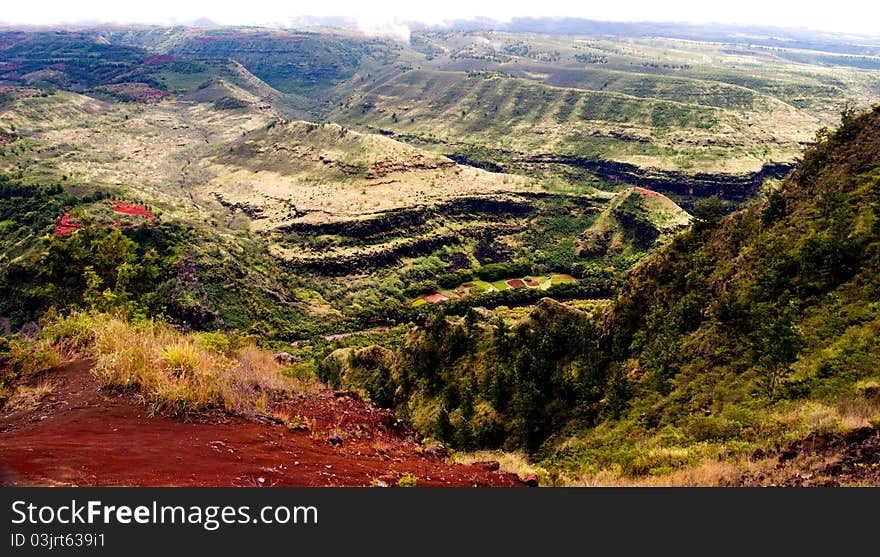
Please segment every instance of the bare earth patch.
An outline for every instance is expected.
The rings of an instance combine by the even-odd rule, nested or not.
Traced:
[[[147,486],[348,486],[393,485],[405,472],[416,476],[418,486],[523,486],[517,475],[485,470],[478,466],[448,464],[443,454],[417,444],[417,434],[387,412],[359,400],[355,395],[324,390],[276,405],[273,418],[247,419],[219,412],[200,413],[185,421],[160,416],[150,417],[147,407],[130,395],[102,388],[90,372],[91,362],[79,359],[48,374],[55,386],[51,396],[42,397],[38,405],[0,415],[0,485]]]

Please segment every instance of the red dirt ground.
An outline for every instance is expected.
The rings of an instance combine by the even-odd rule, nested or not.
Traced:
[[[420,297],[430,303],[437,303],[447,301],[451,298],[443,294],[439,293],[435,293],[433,294],[425,295]]]
[[[451,464],[415,443],[416,433],[399,422],[389,411],[378,409],[348,394],[326,390],[294,400],[276,408],[292,416],[301,415],[309,430],[293,430],[267,419],[256,421],[217,412],[202,413],[186,421],[161,416],[149,418],[147,407],[130,395],[102,389],[90,372],[91,362],[82,359],[58,368],[38,380],[50,380],[56,387],[34,410],[21,410],[0,415],[0,485],[97,486],[369,486],[375,479],[393,486],[404,471],[416,475],[418,486],[522,486],[521,480],[512,474],[490,471],[481,466]],[[340,443],[330,443],[332,433],[338,435]]]
[[[72,233],[73,230],[81,228],[82,225],[80,223],[72,222],[70,220],[70,216],[69,212],[63,215],[54,233],[57,236],[66,236]]]
[[[506,282],[510,287],[514,289],[527,286],[526,285],[526,284],[523,280],[519,279],[510,279],[512,280],[507,280]]]
[[[119,201],[111,200],[113,207],[113,211],[115,212],[133,215],[143,216],[149,219],[154,217],[153,213],[148,210],[142,205],[136,205],[132,203],[128,203]]]
[[[644,188],[638,187],[634,187],[633,190],[641,194],[646,197],[655,196],[659,195],[658,193]]]
[[[114,200],[111,200],[114,212],[144,217],[149,221],[154,218],[154,214],[143,206]],[[82,224],[70,221],[70,213],[66,212],[62,217],[54,232],[55,236],[67,236],[71,234],[74,229],[80,229]],[[124,228],[129,227],[118,220],[112,224],[118,228]],[[152,226],[148,221],[147,226]]]
[[[533,278],[531,280],[525,281],[525,284],[530,287],[536,287],[540,286],[540,282]]]

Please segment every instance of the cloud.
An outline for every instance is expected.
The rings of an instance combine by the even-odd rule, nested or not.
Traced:
[[[384,37],[389,37],[408,44],[410,41],[410,29],[408,25],[396,19],[392,19],[370,16],[358,16],[357,22],[357,26],[360,31],[369,36]]]

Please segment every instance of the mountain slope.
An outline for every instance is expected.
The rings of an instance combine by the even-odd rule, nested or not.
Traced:
[[[625,190],[616,196],[591,227],[580,236],[580,256],[585,257],[599,255],[611,255],[622,254],[630,256],[645,252],[665,243],[677,232],[686,227],[691,221],[690,215],[668,198],[656,192],[637,187]]]
[[[780,457],[780,447],[814,431],[830,434],[875,422],[880,416],[877,334],[880,324],[880,110],[857,116],[847,114],[836,133],[820,133],[818,144],[806,152],[796,172],[765,202],[724,218],[707,211],[689,229],[637,267],[605,310],[575,309],[546,299],[528,315],[512,320],[508,314],[470,314],[462,320],[441,315],[410,334],[404,351],[376,362],[358,355],[324,365],[325,378],[350,382],[361,374],[361,386],[407,413],[417,425],[461,447],[528,447],[547,469],[570,479],[597,474],[604,478],[666,475],[711,461],[739,473],[751,460]]]

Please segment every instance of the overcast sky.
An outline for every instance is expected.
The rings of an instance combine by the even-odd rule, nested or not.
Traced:
[[[805,27],[814,29],[880,35],[880,3],[876,0],[840,0],[818,3],[807,0],[733,0],[718,2],[703,0],[656,1],[648,0],[487,0],[445,0],[430,2],[415,0],[385,0],[377,2],[350,0],[322,0],[313,2],[269,0],[241,0],[234,2],[215,0],[64,0],[60,1],[4,1],[0,21],[16,24],[49,24],[82,22],[161,23],[190,22],[203,17],[227,25],[266,24],[286,24],[295,16],[328,16],[337,15],[357,17],[371,25],[412,20],[435,23],[453,19],[465,19],[480,16],[503,20],[521,16],[544,17],[563,16],[615,21],[683,21],[697,23],[753,24],[782,27]]]

